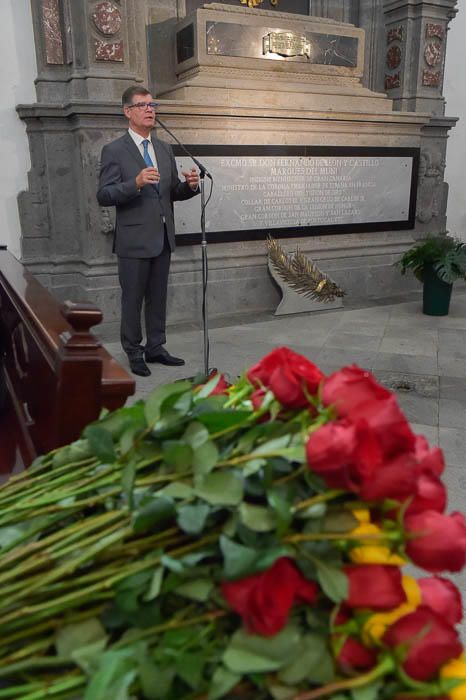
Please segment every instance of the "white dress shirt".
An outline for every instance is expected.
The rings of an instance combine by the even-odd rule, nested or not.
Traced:
[[[156,156],[154,148],[150,137],[147,138],[140,135],[134,131],[129,127],[128,132],[138,148],[142,156],[144,157],[144,148],[143,143],[145,140],[149,140],[148,152],[153,163],[154,167],[158,169]]]

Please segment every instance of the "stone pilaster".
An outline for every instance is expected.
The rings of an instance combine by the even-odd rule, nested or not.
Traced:
[[[311,5],[311,12],[312,16],[324,17],[341,22],[346,22],[354,24],[358,24],[359,18],[359,0],[312,0]]]
[[[457,0],[384,0],[385,28],[386,36],[385,73],[385,89],[394,102],[394,109],[406,111],[426,111],[438,117],[444,114],[445,101],[442,94],[448,24],[455,15]]]
[[[145,16],[143,4],[132,0],[31,0],[38,70],[36,85],[38,101],[65,103],[75,100],[89,100],[118,99],[127,84],[145,81],[147,77],[147,64],[144,53],[145,39]]]

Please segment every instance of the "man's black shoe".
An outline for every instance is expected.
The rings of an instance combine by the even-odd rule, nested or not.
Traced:
[[[146,377],[151,374],[150,370],[142,358],[137,358],[139,359],[134,359],[129,361],[130,367],[132,373],[139,376]]]
[[[185,364],[184,359],[176,357],[172,355],[166,351],[154,355],[146,354],[145,357],[146,362],[151,363],[158,363],[169,366],[180,366]]]

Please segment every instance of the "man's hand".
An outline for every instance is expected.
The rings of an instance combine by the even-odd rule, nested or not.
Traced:
[[[199,175],[196,169],[194,167],[189,171],[182,171],[182,174],[185,178],[187,183],[192,190],[195,191],[199,188]]]
[[[152,167],[147,167],[140,171],[136,178],[136,184],[138,189],[141,189],[144,185],[151,184],[157,184],[160,180],[160,173],[156,168]]]

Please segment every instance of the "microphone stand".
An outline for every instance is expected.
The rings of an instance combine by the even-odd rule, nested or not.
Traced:
[[[207,289],[208,275],[208,267],[207,244],[205,225],[205,209],[206,205],[205,198],[205,190],[204,185],[206,176],[213,182],[212,176],[206,168],[184,145],[168,128],[156,115],[155,120],[174,140],[191,159],[199,169],[200,175],[201,218],[201,243],[202,265],[202,305],[203,327],[203,347],[204,373],[207,380],[209,373],[209,347],[208,324]]]

